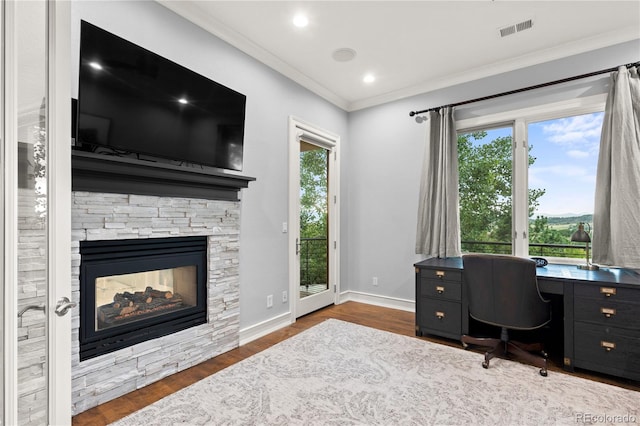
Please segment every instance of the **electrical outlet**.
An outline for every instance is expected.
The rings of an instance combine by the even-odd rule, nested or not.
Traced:
[[[373,277],[372,280],[372,285],[374,286],[378,286],[378,277]]]
[[[287,291],[283,291],[282,294],[282,303],[286,303],[288,300],[288,296]]]
[[[268,295],[267,298],[267,308],[271,308],[273,305],[273,295]]]

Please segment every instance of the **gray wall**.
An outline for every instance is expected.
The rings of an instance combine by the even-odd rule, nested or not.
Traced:
[[[338,108],[156,3],[149,1],[103,1],[75,1],[72,8],[72,80],[73,96],[77,96],[77,78],[80,19],[83,19],[242,93],[247,96],[243,174],[257,178],[242,194],[240,249],[240,320],[242,329],[289,311],[289,304],[282,304],[278,295],[289,288],[287,235],[281,232],[282,222],[288,221],[288,116],[293,115],[341,136],[346,144],[347,113]],[[274,294],[274,307],[266,309],[267,294]]]
[[[529,68],[448,88],[363,110],[350,113],[347,152],[349,160],[347,171],[347,228],[342,237],[347,239],[348,247],[346,281],[349,290],[412,302],[415,298],[413,264],[423,258],[414,254],[417,202],[424,144],[425,124],[419,124],[408,115],[410,111],[424,109],[495,94],[596,71],[640,60],[640,39]],[[486,114],[580,96],[589,96],[608,90],[608,76],[547,88],[460,108],[456,112],[456,118],[467,118],[477,115],[480,109]],[[378,287],[372,285],[372,276],[378,277]]]
[[[243,193],[241,229],[240,272],[241,330],[289,311],[289,304],[280,304],[278,295],[288,288],[287,234],[281,232],[282,222],[288,221],[288,172],[287,117],[293,115],[340,135],[342,160],[341,181],[341,281],[342,291],[354,291],[410,303],[414,301],[413,263],[422,259],[414,251],[417,202],[425,127],[407,115],[410,111],[507,91],[639,60],[640,40],[622,44],[533,67],[440,90],[348,114],[154,2],[79,1],[73,3],[72,37],[73,71],[77,73],[79,20],[84,19],[247,95],[244,174],[258,178]],[[556,99],[556,88],[499,100],[488,106],[494,110],[526,106],[538,101]],[[586,96],[606,89],[606,78],[597,78],[573,85],[562,96]],[[265,301],[268,294],[274,294],[274,307],[267,310]],[[458,110],[461,117],[474,116],[474,108]],[[72,87],[77,89],[77,74],[73,74]],[[373,276],[378,277],[378,286],[371,285]]]

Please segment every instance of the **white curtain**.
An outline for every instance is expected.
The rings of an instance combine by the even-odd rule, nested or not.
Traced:
[[[593,263],[633,268],[640,268],[640,183],[640,81],[637,68],[621,66],[618,71],[612,73],[611,85],[606,104],[601,140],[596,180],[595,201],[593,224]]]
[[[458,173],[457,137],[453,115],[453,108],[443,108],[438,111],[430,111],[427,117],[427,132],[423,168],[421,177],[417,224],[416,253],[431,257],[456,257],[461,255],[460,241]]]

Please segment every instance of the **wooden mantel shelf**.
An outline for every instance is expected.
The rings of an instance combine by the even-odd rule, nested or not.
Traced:
[[[79,191],[115,193],[208,199],[212,200],[239,201],[239,193],[242,188],[247,188],[250,181],[254,182],[255,178],[200,168],[174,165],[158,162],[78,151],[72,151],[72,191]]]

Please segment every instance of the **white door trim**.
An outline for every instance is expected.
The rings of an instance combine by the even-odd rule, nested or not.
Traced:
[[[48,412],[47,425],[71,425],[71,315],[58,318],[54,313],[57,300],[63,296],[71,296],[71,178],[70,146],[71,142],[70,89],[70,2],[48,1],[42,6],[47,8],[48,51],[47,72],[47,97],[48,171],[47,280],[48,284],[46,308],[47,320],[47,395]],[[2,344],[4,352],[3,367],[3,396],[4,412],[0,423],[10,425],[19,423],[18,408],[18,352],[17,348],[18,304],[18,260],[16,247],[18,243],[18,155],[17,140],[18,130],[17,67],[18,63],[16,1],[3,2],[2,20],[4,49],[4,68],[0,74],[5,91],[0,109],[4,123],[2,138],[2,168],[3,186],[1,191],[3,206],[2,226],[4,263],[2,269],[4,310]]]
[[[54,312],[57,302],[63,297],[67,297],[76,302],[71,293],[71,114],[71,90],[69,77],[71,73],[71,3],[66,1],[48,2],[48,48],[49,54],[48,71],[48,95],[49,99],[48,120],[49,144],[48,156],[49,164],[48,189],[49,216],[48,231],[48,366],[48,409],[49,425],[70,425],[72,413],[71,360],[71,312],[59,318]]]
[[[16,249],[18,238],[18,196],[17,173],[18,162],[17,135],[17,62],[17,34],[16,3],[12,1],[3,2],[3,36],[4,40],[3,77],[2,85],[4,90],[3,109],[4,132],[3,137],[3,201],[4,205],[3,228],[4,239],[3,254],[3,299],[4,304],[3,335],[4,362],[3,369],[4,424],[10,425],[18,423],[18,411],[17,396],[18,392],[17,307],[18,262]]]
[[[299,146],[301,140],[309,141],[330,151],[333,158],[329,171],[329,216],[330,220],[329,229],[330,264],[329,277],[329,286],[333,291],[332,302],[337,304],[339,300],[340,288],[340,243],[340,207],[340,163],[339,136],[293,116],[289,116],[289,123],[289,234],[289,290],[291,311],[290,320],[292,324],[299,315],[300,307],[298,302],[299,282],[299,257],[296,253],[296,238],[299,232],[299,185],[300,181],[299,170]]]

